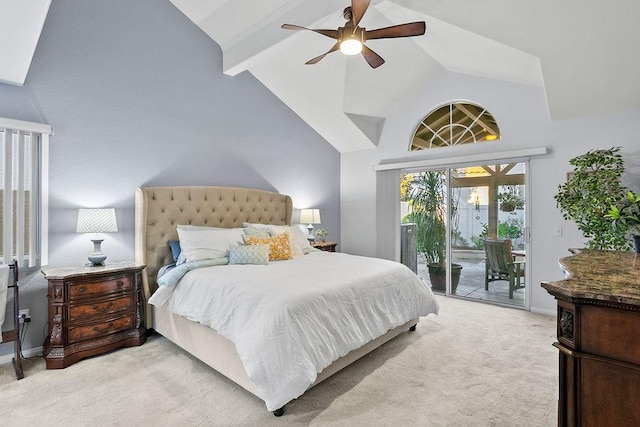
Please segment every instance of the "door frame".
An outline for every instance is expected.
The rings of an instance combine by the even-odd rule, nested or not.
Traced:
[[[444,171],[446,176],[447,194],[446,200],[448,213],[450,212],[452,201],[452,180],[451,173],[452,169],[473,166],[479,166],[497,164],[523,163],[525,169],[523,181],[525,196],[525,207],[523,237],[525,252],[528,253],[525,264],[525,269],[524,306],[517,306],[509,304],[504,304],[496,301],[478,300],[480,302],[487,302],[498,305],[503,305],[512,308],[521,308],[530,312],[531,286],[530,282],[532,263],[530,246],[531,242],[530,235],[531,209],[530,172],[530,160],[519,158],[515,159],[483,160],[478,162],[463,163],[459,164],[451,163],[441,166],[421,167],[417,167],[401,170],[398,176],[397,188],[400,189],[400,175],[406,173],[417,173],[431,171]],[[446,274],[447,278],[445,295],[451,297],[464,298],[451,293],[451,270],[453,247],[452,249],[451,228],[452,225],[449,217],[446,225],[447,229],[446,236]],[[399,244],[400,227],[396,225],[397,240]],[[397,200],[398,212],[400,211],[400,199],[398,196]],[[400,251],[399,245],[396,252],[399,256]]]

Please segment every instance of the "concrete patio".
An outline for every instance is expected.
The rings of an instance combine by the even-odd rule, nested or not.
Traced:
[[[495,303],[511,305],[519,307],[524,307],[525,288],[514,291],[513,299],[509,299],[508,292],[508,281],[497,281],[489,284],[489,290],[485,290],[485,266],[484,253],[481,251],[454,251],[454,255],[453,262],[463,266],[458,286],[455,295],[461,297]],[[430,285],[429,275],[426,263],[419,254],[418,257],[418,275],[426,284]],[[434,293],[443,294],[440,290]]]

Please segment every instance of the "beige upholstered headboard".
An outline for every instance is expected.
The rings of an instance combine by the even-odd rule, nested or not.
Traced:
[[[226,187],[199,186],[191,187],[179,186],[175,187],[149,187],[136,189],[135,200],[135,262],[146,264],[143,285],[147,299],[156,289],[156,276],[159,268],[173,261],[167,241],[178,239],[176,225],[181,224],[222,227],[242,227],[243,222],[283,225],[291,225],[293,207],[291,198],[286,195],[260,190]]]

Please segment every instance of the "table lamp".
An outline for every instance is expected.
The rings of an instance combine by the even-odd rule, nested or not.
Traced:
[[[307,227],[308,231],[308,240],[314,240],[313,231],[314,228],[312,224],[321,224],[319,209],[301,209],[300,218],[300,223],[308,223]]]
[[[115,213],[115,209],[111,208],[79,208],[78,213],[77,228],[76,232],[81,233],[99,233],[118,232]],[[103,265],[107,257],[101,250],[101,244],[104,239],[97,236],[92,241],[94,245],[94,251],[89,255],[88,259],[93,266]]]

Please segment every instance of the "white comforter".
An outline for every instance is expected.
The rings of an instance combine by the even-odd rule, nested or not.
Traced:
[[[176,286],[162,287],[148,301],[157,306],[165,303],[171,312],[209,326],[234,343],[247,373],[258,389],[258,395],[265,401],[268,410],[276,410],[303,393],[315,380],[318,373],[340,357],[412,319],[438,312],[438,306],[429,288],[404,265],[391,261],[337,253],[316,252],[288,261],[271,262],[267,265],[230,265],[201,268],[189,271]]]

